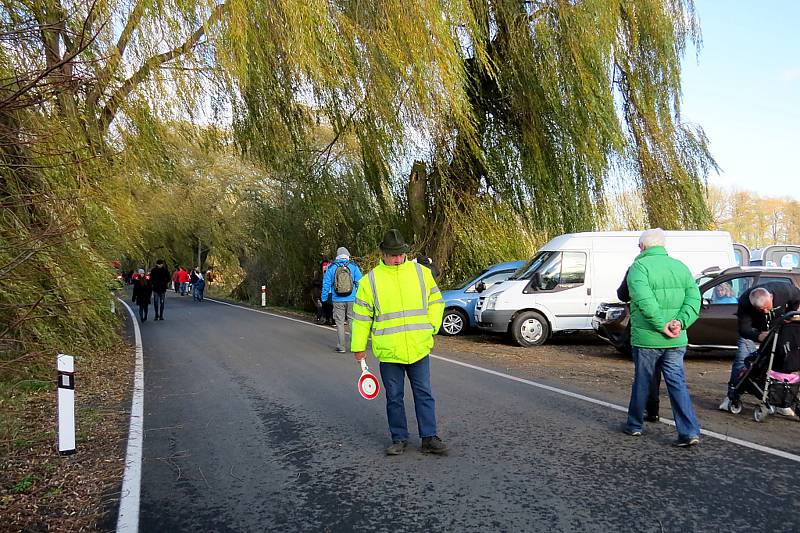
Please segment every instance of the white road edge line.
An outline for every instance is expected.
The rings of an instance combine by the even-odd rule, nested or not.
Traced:
[[[626,407],[587,396],[511,375],[441,356],[432,353],[431,357],[457,365],[493,375],[510,380],[597,405],[621,412],[627,413]],[[800,462],[800,455],[769,447],[705,429],[700,429],[703,435],[793,461]],[[230,303],[206,298],[216,303],[268,315],[274,317],[283,319],[329,330],[330,328],[301,320]],[[675,426],[674,420],[661,418],[661,422],[671,426]]]
[[[134,387],[132,400],[129,431],[124,472],[116,531],[130,533],[137,533],[139,524],[140,499],[143,441],[143,404],[144,388],[143,353],[141,333],[137,319],[131,307],[124,301],[118,298],[128,311],[134,327],[136,349],[135,354]]]

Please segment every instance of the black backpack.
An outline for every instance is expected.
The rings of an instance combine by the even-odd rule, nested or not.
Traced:
[[[334,273],[333,288],[334,291],[337,296],[349,296],[352,292],[354,288],[354,284],[352,274],[348,266],[350,263],[349,261],[343,265],[337,265]]]

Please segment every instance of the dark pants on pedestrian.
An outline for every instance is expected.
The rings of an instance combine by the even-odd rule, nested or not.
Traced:
[[[161,292],[153,291],[153,301],[155,316],[156,319],[163,318],[163,313],[165,301],[165,296],[166,292]]]
[[[141,322],[146,321],[148,313],[149,305],[149,303],[144,305],[139,305],[139,312]]]
[[[432,437],[437,435],[435,411],[435,401],[432,395],[430,379],[430,357],[427,356],[413,364],[387,363],[381,362],[380,367],[381,378],[385,389],[387,405],[387,415],[392,442],[408,441],[409,435],[404,403],[405,375],[408,375],[414,399],[414,404],[420,438]]]

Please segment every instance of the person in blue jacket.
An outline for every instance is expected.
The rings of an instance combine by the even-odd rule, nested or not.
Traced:
[[[337,331],[337,343],[336,352],[345,353],[346,337],[345,325],[353,317],[353,304],[355,300],[359,282],[362,277],[362,273],[357,264],[351,260],[349,251],[344,247],[339,247],[337,251],[336,259],[328,267],[324,276],[321,297],[323,302],[332,294],[333,313]]]

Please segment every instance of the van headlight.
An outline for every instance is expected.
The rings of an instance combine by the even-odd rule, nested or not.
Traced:
[[[484,309],[489,310],[493,310],[495,307],[499,293],[495,293],[487,297]]]

